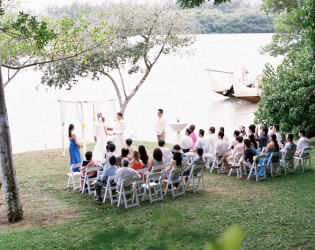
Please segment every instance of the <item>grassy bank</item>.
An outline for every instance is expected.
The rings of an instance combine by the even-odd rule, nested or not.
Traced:
[[[60,249],[69,248],[149,248],[162,249],[172,245],[185,249],[198,248],[203,248],[206,242],[216,238],[229,227],[234,224],[240,225],[245,234],[243,249],[281,249],[285,248],[304,249],[315,247],[314,233],[315,175],[315,151],[312,155],[313,170],[303,173],[299,170],[294,174],[259,182],[241,180],[223,175],[205,173],[206,191],[195,194],[188,192],[185,196],[174,198],[168,196],[165,201],[151,204],[147,201],[141,202],[140,206],[127,210],[106,204],[94,203],[92,196],[82,195],[74,191],[65,189],[67,178],[66,174],[68,170],[69,156],[61,158],[61,150],[47,150],[23,153],[15,155],[16,170],[25,216],[23,221],[11,225],[6,222],[3,189],[0,193],[0,249],[56,248]],[[151,153],[155,145],[154,143],[144,143]],[[315,145],[314,139],[311,144]]]

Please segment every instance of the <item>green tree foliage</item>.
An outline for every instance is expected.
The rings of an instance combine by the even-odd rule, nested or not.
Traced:
[[[315,41],[314,36],[314,18],[315,10],[313,1],[306,0],[276,1],[269,0],[264,2],[262,9],[269,13],[273,13],[277,12],[281,14],[275,27],[277,32],[270,44],[263,48],[263,52],[268,53],[274,56],[283,55],[284,57],[283,62],[275,69],[269,64],[267,64],[264,71],[265,75],[263,79],[262,94],[262,98],[258,105],[258,110],[255,114],[255,121],[264,125],[280,124],[282,132],[295,132],[302,127],[311,135],[315,135],[315,74],[314,45]]]
[[[186,30],[190,30],[188,25],[173,12],[168,11],[143,5],[125,5],[121,4],[117,5],[114,4],[109,6],[104,12],[92,14],[96,23],[104,23],[111,22],[113,39],[105,43],[88,56],[79,57],[66,61],[61,61],[42,67],[44,74],[41,82],[50,86],[71,88],[76,82],[78,77],[89,77],[95,80],[99,80],[101,76],[107,77],[115,88],[122,113],[124,112],[130,100],[137,92],[147,78],[153,67],[162,54],[167,54],[184,53],[186,47],[190,46],[195,40],[193,36],[186,34]],[[139,78],[136,84],[132,85],[125,80],[126,75],[136,74]],[[99,40],[95,39],[91,45],[98,44]]]
[[[179,3],[181,7],[186,8],[192,8],[197,7],[211,0],[177,0],[178,4]],[[214,4],[217,5],[228,2],[231,3],[231,0],[214,0]]]

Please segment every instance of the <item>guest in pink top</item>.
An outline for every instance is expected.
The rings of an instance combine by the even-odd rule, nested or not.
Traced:
[[[197,137],[194,132],[195,128],[195,124],[194,126],[193,124],[189,126],[189,128],[192,132],[191,131],[190,137],[192,138],[194,145],[196,143],[197,139]]]

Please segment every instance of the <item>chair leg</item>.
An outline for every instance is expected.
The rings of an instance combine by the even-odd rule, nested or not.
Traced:
[[[67,187],[67,190],[70,186],[70,175],[69,175]],[[72,176],[72,178],[73,178],[73,177]]]

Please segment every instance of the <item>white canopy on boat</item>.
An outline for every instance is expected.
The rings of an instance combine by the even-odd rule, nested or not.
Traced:
[[[259,89],[255,87],[251,88],[252,87],[246,87],[241,83],[235,79],[234,74],[232,74],[233,83],[234,91],[234,96],[236,97],[253,96],[259,96]]]
[[[229,75],[224,75],[224,77],[220,77],[220,81],[218,81],[218,78],[213,76],[212,70],[206,69],[207,70],[210,81],[210,90],[215,92],[219,92],[224,91],[230,88],[232,84],[229,79],[229,76],[231,75],[230,72],[222,72],[223,73],[228,73]],[[221,71],[216,71],[214,72],[219,72],[221,73]]]

